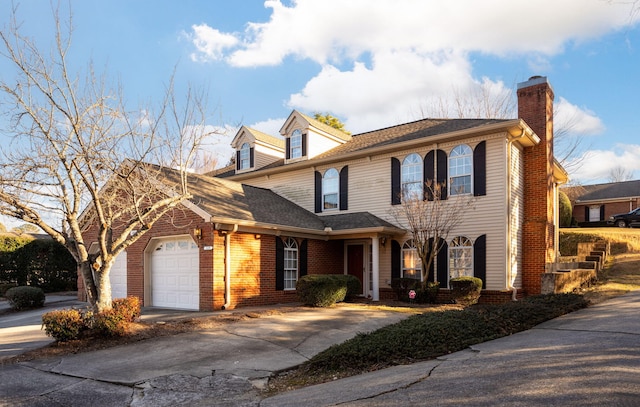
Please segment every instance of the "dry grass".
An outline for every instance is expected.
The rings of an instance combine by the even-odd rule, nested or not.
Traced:
[[[601,227],[599,228],[569,228],[561,229],[560,234],[560,250],[563,255],[576,255],[577,242],[592,242],[600,240],[608,240],[611,244],[611,253],[618,254],[630,252],[636,252],[640,253],[640,228],[630,228]]]
[[[613,256],[607,263],[606,267],[600,272],[598,281],[595,285],[581,290],[584,297],[592,303],[598,303],[640,288],[640,253],[626,253]]]

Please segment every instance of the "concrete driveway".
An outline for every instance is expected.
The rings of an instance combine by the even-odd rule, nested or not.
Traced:
[[[42,323],[42,315],[47,312],[57,309],[86,306],[86,303],[77,301],[75,295],[47,295],[44,308],[18,312],[13,312],[9,311],[10,307],[7,301],[0,301],[0,361],[7,358],[23,353],[29,350],[45,346],[52,342],[52,338],[46,336],[45,332],[41,329]]]
[[[406,314],[345,306],[331,309],[308,309],[237,322],[217,330],[166,337],[99,351],[0,367],[0,405],[19,406],[261,406],[396,406],[417,405],[521,406],[542,405],[580,406],[640,405],[640,291],[543,323],[531,330],[489,342],[431,361],[396,367],[293,391],[262,400],[258,390],[271,372],[297,365],[321,350],[361,332],[369,331],[405,318]]]
[[[159,338],[102,350],[0,367],[0,399],[9,405],[46,405],[141,406],[211,405],[248,406],[258,405],[260,399],[258,390],[273,372],[296,366],[326,348],[354,336],[358,333],[371,331],[406,318],[409,314],[391,311],[377,311],[358,306],[344,304],[330,309],[303,308],[274,315],[231,323],[218,329]]]

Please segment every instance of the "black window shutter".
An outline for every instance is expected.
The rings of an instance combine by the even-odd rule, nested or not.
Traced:
[[[254,149],[252,146],[250,149],[250,165],[249,163],[250,168],[253,168],[254,166]]]
[[[428,152],[424,159],[423,167],[423,177],[425,192],[425,196],[429,201],[433,201],[434,197],[431,189],[429,188],[434,188],[435,176],[435,165],[434,150]]]
[[[237,150],[236,153],[236,170],[240,170],[240,150]]]
[[[308,137],[307,133],[303,133],[301,137],[301,153],[302,157],[308,156],[307,155],[307,137]]]
[[[276,290],[284,290],[284,245],[282,239],[277,236],[275,237],[276,243],[276,251],[275,255],[276,259]]]
[[[482,288],[486,290],[486,235],[482,235],[475,240],[474,247],[474,256],[473,260],[474,264],[474,277],[480,278],[483,283]]]
[[[437,183],[441,186],[440,197],[441,200],[447,200],[447,185],[448,163],[447,154],[442,150],[436,150],[437,166]]]
[[[587,206],[585,206],[585,222],[589,222],[590,221],[589,212],[589,207]]]
[[[396,205],[401,203],[401,190],[400,175],[401,165],[399,160],[392,157],[391,160],[391,201],[392,205]]]
[[[339,193],[340,195],[339,210],[348,210],[348,166],[344,166],[340,171],[339,176]]]
[[[473,174],[474,180],[473,184],[475,196],[482,196],[486,195],[486,141],[483,141],[478,144],[474,150],[473,155]]]
[[[313,212],[318,213],[322,212],[322,174],[318,171],[314,171],[314,190],[315,188],[314,197],[315,206]]]
[[[437,270],[438,280],[442,288],[448,287],[449,274],[448,269],[448,246],[447,242],[441,239],[441,245],[437,257]]]
[[[299,276],[301,277],[307,275],[308,271],[307,267],[308,249],[308,241],[309,240],[305,239],[301,242],[300,246],[299,255]]]
[[[391,279],[401,278],[401,249],[400,244],[395,240],[391,240]]]
[[[601,205],[600,208],[600,221],[603,221],[605,218],[605,205]]]
[[[432,269],[434,269],[433,264],[430,264],[428,269],[427,272],[427,277],[428,275],[427,281],[431,282],[435,282],[435,274]],[[431,252],[433,239],[432,238],[428,240],[426,257],[428,259],[430,255]]]
[[[290,149],[291,148],[290,144],[290,138],[286,138],[286,159],[290,159],[291,158],[291,154]]]

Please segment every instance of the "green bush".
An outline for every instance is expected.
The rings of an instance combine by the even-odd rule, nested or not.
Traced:
[[[334,305],[337,302],[344,301],[347,294],[347,280],[336,278],[338,275],[307,275],[300,278],[296,285],[297,294],[300,300],[306,305],[317,307],[326,307]]]
[[[6,291],[5,296],[9,302],[10,306],[15,310],[19,310],[31,308],[38,308],[44,306],[45,299],[45,295],[43,290],[37,287],[22,286],[10,288]]]
[[[362,294],[362,286],[360,280],[356,277],[352,275],[336,274],[334,275],[327,275],[327,277],[336,280],[337,284],[343,285],[347,288],[347,292],[345,298],[345,300],[353,299],[355,297]]]
[[[0,297],[4,297],[5,294],[7,290],[11,288],[16,287],[16,284],[14,283],[0,283]]]
[[[421,286],[421,281],[417,279],[411,278],[395,278],[391,280],[391,286],[396,293],[397,300],[402,301],[409,301],[408,294],[410,290],[419,290]]]
[[[477,303],[481,293],[483,283],[482,280],[476,277],[467,276],[463,276],[450,279],[451,295],[456,303],[466,306]]]
[[[63,342],[78,339],[83,331],[87,329],[86,322],[81,312],[75,309],[71,309],[69,310],[59,310],[46,313],[42,316],[42,323],[47,335],[54,338],[56,341]]]
[[[140,317],[141,309],[139,297],[131,296],[126,298],[120,298],[112,300],[112,305],[114,312],[122,316],[123,319],[128,322],[133,322]]]
[[[27,286],[40,287],[46,292],[73,290],[77,289],[77,269],[75,260],[64,246],[52,239],[34,239],[30,237],[18,236],[0,236],[0,281],[13,282],[20,286]]]

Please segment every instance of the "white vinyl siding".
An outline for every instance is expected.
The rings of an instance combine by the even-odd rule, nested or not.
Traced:
[[[507,290],[506,264],[507,178],[507,146],[505,134],[495,134],[466,140],[448,143],[441,143],[437,146],[448,154],[456,146],[463,142],[473,149],[480,142],[486,139],[486,195],[475,198],[474,208],[469,211],[467,217],[473,221],[460,225],[450,236],[464,235],[474,241],[478,237],[486,233],[487,249],[486,288],[490,290]],[[343,213],[368,212],[395,225],[397,222],[390,213],[391,174],[390,159],[394,157],[400,160],[412,153],[418,153],[423,158],[427,152],[434,150],[434,145],[413,149],[409,149],[378,155],[317,166],[315,170],[323,173],[330,167],[340,168],[349,165],[349,209]],[[246,179],[240,182],[259,187],[268,188],[312,212],[314,208],[314,168],[309,167],[304,169]],[[390,280],[390,257],[392,253],[388,242],[385,247],[381,247],[380,277],[381,287],[387,287]],[[394,238],[402,244],[409,236]]]
[[[284,150],[280,150],[259,144],[254,145],[254,168],[259,169],[280,159],[284,159],[285,155]]]

